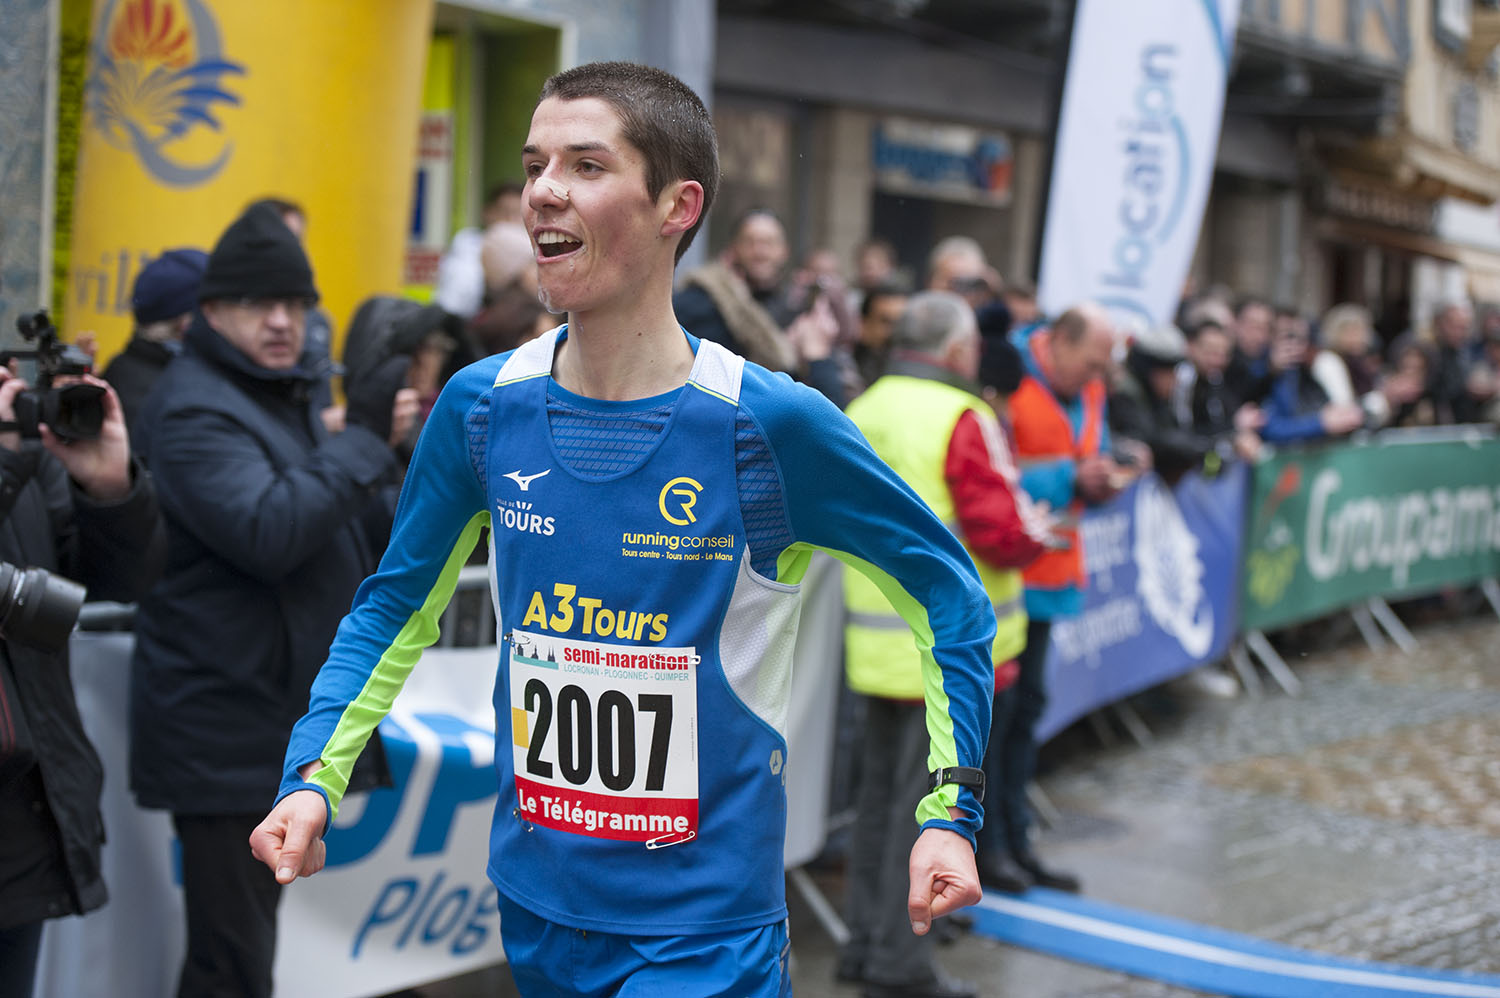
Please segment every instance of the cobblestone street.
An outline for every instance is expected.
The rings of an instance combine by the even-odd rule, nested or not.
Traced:
[[[1500,623],[1485,617],[1417,628],[1418,652],[1370,652],[1351,635],[1334,649],[1287,656],[1305,687],[1298,698],[1271,692],[1259,699],[1203,700],[1155,690],[1134,701],[1155,736],[1145,748],[1123,739],[1106,749],[1087,725],[1075,726],[1046,747],[1041,785],[1062,816],[1037,842],[1042,856],[1082,877],[1087,896],[1334,956],[1500,975],[1500,725]],[[1032,998],[1162,998],[1198,994],[1071,963],[968,934],[941,951],[948,971],[978,984],[983,995]],[[795,988],[799,998],[847,998],[859,989],[833,982],[835,949],[804,903],[792,898]],[[507,975],[499,969],[423,990],[433,998],[512,994]],[[815,872],[815,880],[836,905],[843,894],[837,866]]]
[[[1090,897],[1237,931],[1329,955],[1480,973],[1500,973],[1500,726],[1500,623],[1485,618],[1418,629],[1418,652],[1370,652],[1352,636],[1339,649],[1288,658],[1305,686],[1299,698],[1271,692],[1260,700],[1190,701],[1160,690],[1136,702],[1156,737],[1145,749],[1126,742],[1105,750],[1085,725],[1067,732],[1048,750],[1042,784],[1064,819],[1038,842],[1044,856],[1081,875]],[[1153,998],[1194,993],[1079,966],[977,938],[965,938],[945,952],[948,969],[980,985],[984,995],[1036,998]],[[808,936],[816,930],[794,917],[794,938],[804,959],[797,981],[799,996],[857,994],[828,984],[830,947]]]

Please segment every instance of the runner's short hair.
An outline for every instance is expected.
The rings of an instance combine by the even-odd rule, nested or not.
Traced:
[[[655,68],[628,62],[592,62],[559,73],[545,81],[537,103],[553,97],[563,100],[596,98],[612,106],[620,121],[622,135],[645,157],[647,194],[655,200],[670,182],[692,179],[702,186],[704,198],[699,219],[683,234],[675,253],[679,261],[709,213],[719,185],[720,173],[716,135],[711,118],[699,96],[676,76]]]

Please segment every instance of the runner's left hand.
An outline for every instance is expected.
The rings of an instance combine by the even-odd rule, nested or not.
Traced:
[[[934,919],[978,902],[982,894],[977,873],[973,848],[965,838],[957,833],[943,828],[929,828],[922,831],[912,850],[909,863],[910,883],[908,910],[913,932],[919,936],[927,934]]]

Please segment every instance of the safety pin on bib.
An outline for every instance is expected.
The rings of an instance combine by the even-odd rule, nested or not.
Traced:
[[[687,833],[685,837],[671,841],[663,841],[669,838],[672,833],[658,837],[654,839],[647,840],[645,844],[648,850],[653,850],[685,843],[693,840],[696,836],[696,831],[692,830]]]

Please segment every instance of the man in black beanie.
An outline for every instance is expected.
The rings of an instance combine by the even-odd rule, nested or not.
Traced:
[[[232,994],[253,997],[271,994],[278,884],[243,846],[276,793],[287,736],[307,703],[310,684],[360,581],[374,568],[378,555],[364,528],[364,517],[399,471],[390,443],[405,431],[392,423],[397,385],[350,387],[347,429],[330,437],[309,401],[312,375],[300,366],[307,310],[319,299],[312,271],[300,244],[272,207],[254,206],[227,228],[210,255],[198,290],[199,310],[185,335],[182,352],[163,375],[141,415],[141,445],[157,482],[173,555],[164,576],[140,604],[132,679],[130,784],[141,806],[171,810],[179,840],[188,938],[178,995]]]

